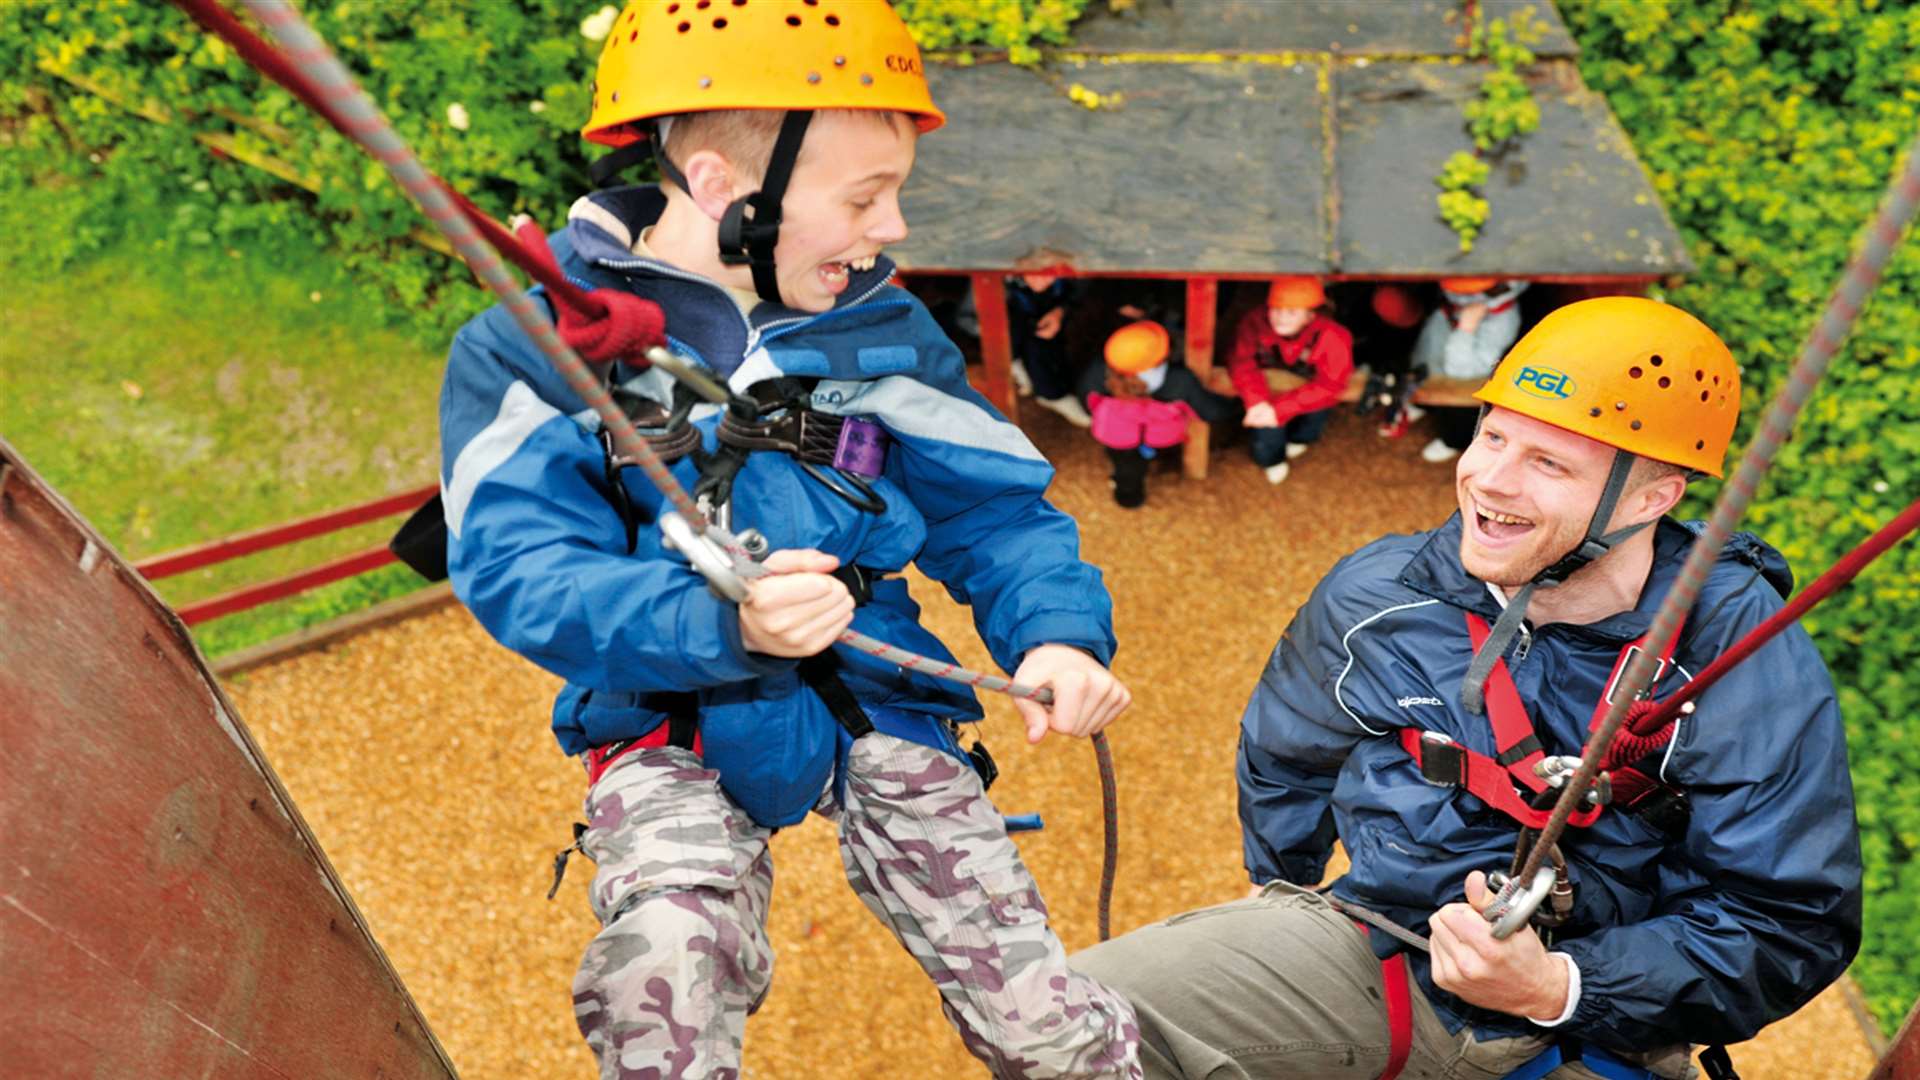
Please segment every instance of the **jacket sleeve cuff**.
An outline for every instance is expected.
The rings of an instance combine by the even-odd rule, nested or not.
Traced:
[[[709,589],[699,589],[688,597],[688,604],[697,608],[688,615],[695,620],[703,618],[697,609],[699,604],[707,607],[723,647],[723,659],[732,661],[733,670],[718,672],[721,682],[745,681],[783,673],[797,664],[797,660],[753,652],[745,646],[737,606],[715,595]]]
[[[1531,1023],[1544,1028],[1558,1027],[1572,1018],[1580,1002],[1582,986],[1580,968],[1571,956],[1565,952],[1555,951],[1549,953],[1549,957],[1560,957],[1565,963],[1568,975],[1567,1001],[1564,1008],[1557,1017],[1546,1019],[1526,1017]]]
[[[1110,630],[1086,613],[1054,611],[1034,614],[1021,622],[1018,639],[1014,644],[1009,671],[1014,670],[1032,649],[1047,644],[1064,645],[1081,649],[1089,654],[1103,666],[1110,667],[1115,649],[1115,643]]]

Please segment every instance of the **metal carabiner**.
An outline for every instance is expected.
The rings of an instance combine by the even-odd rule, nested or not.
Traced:
[[[748,594],[746,583],[734,568],[732,557],[720,543],[708,534],[696,532],[685,518],[675,510],[660,514],[658,522],[662,534],[664,547],[680,552],[707,581],[712,592],[736,603],[744,602]]]
[[[1498,890],[1494,902],[1482,913],[1493,925],[1493,934],[1496,939],[1504,940],[1527,924],[1554,887],[1556,879],[1555,870],[1550,866],[1542,865],[1535,873],[1531,882],[1524,890],[1519,888],[1517,881],[1505,873],[1497,871],[1488,875],[1488,882]]]

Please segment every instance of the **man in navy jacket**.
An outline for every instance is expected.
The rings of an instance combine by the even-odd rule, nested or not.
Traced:
[[[1686,313],[1651,300],[1614,296],[1559,309],[1517,345],[1479,396],[1489,407],[1455,474],[1459,514],[1428,534],[1384,537],[1343,560],[1322,581],[1281,638],[1243,716],[1238,772],[1245,863],[1258,896],[1167,920],[1076,956],[1076,965],[1125,993],[1138,1010],[1146,1075],[1200,1077],[1505,1075],[1561,1043],[1569,1060],[1553,1076],[1595,1076],[1601,1056],[1630,1059],[1662,1076],[1688,1075],[1688,1043],[1740,1041],[1798,1008],[1842,973],[1859,943],[1861,867],[1841,719],[1825,667],[1804,630],[1790,628],[1704,694],[1668,738],[1633,762],[1646,785],[1559,840],[1569,897],[1540,914],[1555,926],[1496,939],[1485,917],[1486,871],[1508,869],[1522,823],[1508,814],[1520,760],[1579,754],[1631,646],[1663,653],[1653,698],[1666,697],[1780,607],[1792,579],[1779,554],[1749,534],[1735,536],[1712,569],[1674,646],[1642,640],[1699,530],[1664,517],[1696,473],[1718,474],[1738,414],[1738,369],[1720,339]],[[1431,957],[1348,917],[1357,907],[1430,935]],[[1476,755],[1509,790],[1471,789],[1459,762]],[[1316,892],[1337,837],[1353,865],[1326,893]],[[1498,718],[1518,715],[1534,741],[1504,754]]]

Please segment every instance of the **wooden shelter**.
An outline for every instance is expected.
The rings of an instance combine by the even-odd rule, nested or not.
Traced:
[[[906,274],[968,275],[981,322],[983,393],[1011,415],[1014,408],[1003,276],[1039,261],[1076,276],[1176,279],[1186,282],[1185,361],[1204,377],[1213,368],[1219,283],[1301,272],[1334,281],[1492,275],[1637,293],[1656,277],[1691,269],[1682,243],[1609,106],[1580,80],[1565,25],[1545,0],[1480,0],[1490,17],[1510,18],[1527,6],[1544,32],[1526,77],[1541,112],[1540,127],[1496,160],[1485,193],[1492,217],[1467,255],[1437,213],[1435,176],[1450,154],[1473,149],[1462,112],[1488,67],[1466,56],[1464,4],[1443,0],[1289,0],[1143,0],[1124,13],[1101,11],[1076,26],[1074,45],[1031,70],[988,56],[930,64],[931,87],[950,124],[921,143],[917,166],[903,196],[914,234],[890,251]],[[1118,104],[1089,109],[1069,98],[1075,84]]]

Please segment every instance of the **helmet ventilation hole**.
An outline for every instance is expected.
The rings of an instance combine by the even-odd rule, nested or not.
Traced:
[[[1710,391],[1703,389],[1700,394],[1700,400],[1704,403],[1708,402],[1710,398]]]
[[[1599,406],[1590,407],[1590,416],[1596,418],[1602,415],[1603,410]]]
[[[1695,378],[1698,383],[1705,380],[1705,374],[1703,370],[1697,369],[1695,373]]]
[[[673,3],[668,6],[667,11],[668,14],[673,14],[677,13],[681,5],[678,3]]]
[[[684,22],[679,23],[677,28],[680,33],[686,33],[690,30],[691,26],[690,22]]]
[[[697,0],[696,5],[695,4],[697,10],[705,10],[710,7],[711,0]]]
[[[1703,450],[1705,445],[1704,440],[1696,440],[1695,446],[1696,450]]]
[[[637,41],[638,31],[636,30],[630,32],[629,41],[631,43]],[[615,39],[617,42],[617,37]]]
[[[825,21],[827,25],[836,27],[841,23],[836,14],[829,14],[825,16]]]
[[[713,28],[717,30],[725,29],[728,25],[728,21],[725,17],[714,18],[712,24]]]
[[[1655,367],[1660,367],[1663,363],[1663,359],[1661,355],[1657,354],[1653,354],[1650,358],[1650,364]]]
[[[802,22],[801,18],[797,15],[788,15],[784,21],[791,27],[799,27]]]
[[[1630,368],[1628,373],[1631,378],[1638,379],[1642,377],[1644,373],[1643,369],[1637,366]]]
[[[1671,385],[1671,378],[1662,375],[1658,380],[1658,386],[1663,389],[1669,388]]]

